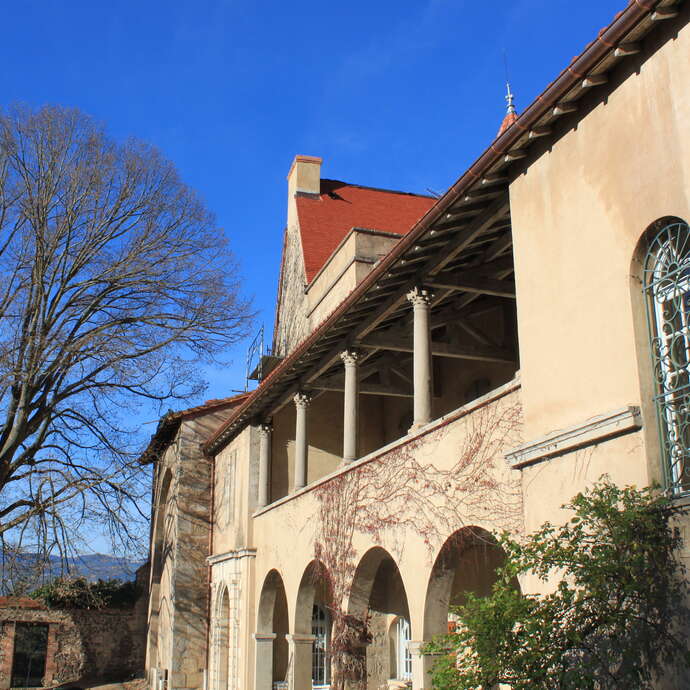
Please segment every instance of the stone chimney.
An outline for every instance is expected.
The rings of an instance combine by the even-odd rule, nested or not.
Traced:
[[[319,194],[320,190],[320,171],[322,159],[318,157],[307,156],[303,155],[297,155],[294,159],[287,177],[288,183],[288,191],[291,198],[297,192],[302,192],[312,194]]]
[[[296,213],[295,194],[299,192],[318,195],[320,192],[320,174],[322,159],[318,157],[298,155],[294,158],[287,177],[288,185],[288,226],[293,226],[296,219]]]

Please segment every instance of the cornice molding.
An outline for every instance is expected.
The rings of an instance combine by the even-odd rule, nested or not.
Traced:
[[[584,422],[551,433],[522,445],[506,453],[505,459],[512,469],[521,469],[527,466],[618,436],[639,430],[642,426],[640,408],[636,406],[627,406],[590,419]]]
[[[210,556],[206,558],[208,564],[213,565],[230,560],[236,560],[244,558],[255,558],[257,550],[254,548],[247,548],[243,549],[234,550]]]

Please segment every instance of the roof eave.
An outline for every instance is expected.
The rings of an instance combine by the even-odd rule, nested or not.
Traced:
[[[344,313],[361,299],[393,265],[453,204],[507,154],[516,142],[553,108],[609,53],[646,17],[656,8],[678,4],[673,0],[652,0],[645,2],[634,0],[623,10],[598,35],[546,88],[522,113],[508,129],[497,137],[470,167],[428,211],[332,313],[323,321],[321,325],[297,346],[217,431],[204,446],[206,452],[210,454],[218,452],[248,421],[237,424],[248,409],[259,402],[274,383],[279,380],[282,374],[288,372],[320,337],[330,329]]]

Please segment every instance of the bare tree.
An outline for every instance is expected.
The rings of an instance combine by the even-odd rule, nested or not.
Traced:
[[[64,548],[79,526],[99,519],[127,538],[132,537],[132,518],[147,487],[135,459],[141,437],[131,423],[141,405],[189,398],[203,391],[198,365],[215,361],[221,352],[245,334],[250,318],[248,303],[240,298],[236,270],[222,233],[204,204],[180,179],[173,165],[150,146],[132,139],[122,144],[110,140],[92,119],[75,110],[47,106],[38,110],[16,107],[0,114],[0,540],[17,544],[30,539],[36,546]]]

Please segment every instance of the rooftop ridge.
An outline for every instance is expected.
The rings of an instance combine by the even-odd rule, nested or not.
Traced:
[[[349,187],[353,187],[372,191],[418,197],[431,199],[435,200],[437,197],[427,194],[420,194],[418,193],[371,186],[348,182],[341,180],[330,178],[321,178],[321,182],[327,182],[338,183]]]

